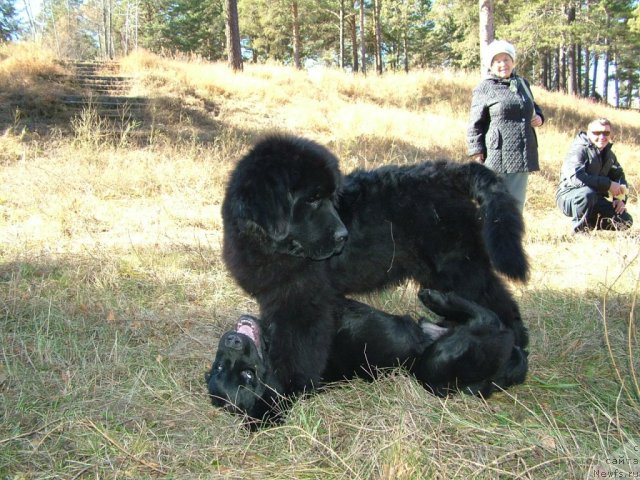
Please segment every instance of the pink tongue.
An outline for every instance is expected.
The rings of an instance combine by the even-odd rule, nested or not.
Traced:
[[[249,337],[255,342],[255,340],[253,330],[250,325],[240,325],[237,330],[237,332],[245,335]]]

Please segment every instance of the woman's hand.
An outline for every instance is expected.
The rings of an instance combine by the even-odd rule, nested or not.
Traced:
[[[485,154],[480,153],[472,156],[472,160],[477,162],[480,163],[484,163],[485,158],[484,155]]]
[[[531,122],[531,126],[533,127],[537,127],[541,126],[543,122],[541,116],[536,114],[532,119]]]

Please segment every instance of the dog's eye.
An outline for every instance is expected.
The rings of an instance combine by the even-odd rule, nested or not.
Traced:
[[[323,197],[320,193],[314,193],[307,198],[306,201],[309,204],[318,204],[322,201]]]
[[[254,378],[254,372],[251,370],[243,370],[241,373],[242,379],[243,377],[244,381],[249,382],[253,380]]]
[[[315,209],[321,206],[322,199],[323,198],[318,195],[317,195],[308,199],[306,202],[309,206]]]
[[[222,364],[218,364],[214,366],[213,371],[216,374],[218,374],[222,372],[223,370],[223,366]]]

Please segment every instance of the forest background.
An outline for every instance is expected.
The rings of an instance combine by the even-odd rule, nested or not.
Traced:
[[[157,0],[0,0],[0,41],[21,38],[39,41],[54,50],[60,58],[111,58],[126,55],[139,46],[155,53],[190,53],[211,61],[227,59],[226,28],[229,11],[237,9],[243,61],[254,63],[271,61],[303,68],[312,65],[338,66],[351,71],[378,72],[440,67],[470,70],[479,66],[478,2],[465,0]],[[614,106],[638,108],[640,99],[640,6],[637,0],[484,0],[479,3],[491,3],[495,13],[495,38],[510,39],[518,48],[518,71],[536,84],[548,89],[596,99],[605,99]]]

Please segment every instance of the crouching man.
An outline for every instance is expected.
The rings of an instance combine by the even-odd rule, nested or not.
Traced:
[[[574,140],[564,161],[561,172],[559,186],[556,193],[557,205],[564,214],[572,218],[574,233],[595,229],[616,230],[626,230],[632,225],[633,219],[626,209],[627,194],[628,190],[624,172],[612,150],[611,136],[612,130],[610,121],[605,118],[598,118],[589,123],[587,132],[580,131]]]

